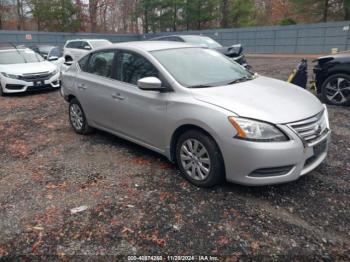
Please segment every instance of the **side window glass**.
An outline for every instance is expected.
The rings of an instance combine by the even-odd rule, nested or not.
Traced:
[[[79,48],[81,49],[85,49],[85,46],[89,46],[90,45],[86,42],[82,41],[81,40]]]
[[[117,66],[116,77],[117,80],[135,85],[137,85],[137,81],[142,78],[147,77],[159,77],[159,73],[157,69],[145,58],[138,54],[124,51],[120,51],[119,53]]]
[[[171,41],[178,41],[177,37],[169,37],[168,40]]]
[[[97,75],[107,77],[112,77],[112,69],[115,53],[116,52],[109,50],[111,51],[103,51],[97,52],[91,55],[89,62],[88,68],[88,72]]]
[[[67,44],[67,48],[78,48],[80,43],[80,41],[73,41]]]
[[[90,55],[87,55],[85,56],[78,61],[79,66],[82,71],[87,72],[88,70],[88,62]]]
[[[180,42],[185,42],[182,38],[178,37],[175,37],[175,41]]]
[[[54,56],[61,57],[62,55],[60,49],[57,47],[55,47],[51,49],[48,55],[48,57],[52,57]]]
[[[70,42],[65,46],[68,48],[72,48],[74,44],[74,42]]]

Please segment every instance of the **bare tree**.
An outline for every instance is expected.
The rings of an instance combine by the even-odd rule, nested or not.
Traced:
[[[17,19],[17,30],[21,30],[25,29],[24,26],[25,23],[24,22],[25,17],[24,14],[24,9],[25,1],[23,0],[17,0],[16,3]]]

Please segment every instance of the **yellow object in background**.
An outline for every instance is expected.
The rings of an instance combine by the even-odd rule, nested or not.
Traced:
[[[337,54],[338,52],[338,48],[332,48],[331,50],[331,54]]]
[[[289,76],[287,82],[291,83],[295,75],[297,70],[295,69],[294,68],[292,72]]]
[[[317,89],[316,82],[314,81],[310,81],[310,90],[317,91]]]

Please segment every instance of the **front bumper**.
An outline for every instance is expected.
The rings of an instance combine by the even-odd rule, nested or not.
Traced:
[[[28,91],[37,91],[41,90],[59,88],[60,86],[60,80],[59,82],[60,73],[57,73],[49,78],[38,83],[31,82],[17,79],[14,79],[6,77],[1,77],[1,85],[4,93],[20,93]]]
[[[313,144],[305,145],[301,139],[287,127],[283,127],[291,138],[289,141],[272,143],[270,142],[253,142],[236,139],[228,139],[222,143],[221,148],[223,155],[225,164],[226,176],[227,181],[247,185],[263,185],[284,183],[296,180],[314,169],[326,158],[330,139],[330,130]]]

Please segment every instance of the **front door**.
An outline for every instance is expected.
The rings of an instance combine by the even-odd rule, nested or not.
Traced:
[[[140,90],[137,86],[137,80],[142,78],[151,76],[160,77],[158,71],[149,60],[139,54],[132,52],[120,50],[118,52],[114,78],[118,81],[117,89],[115,94],[115,110],[113,116],[113,124],[115,130],[133,139],[137,140],[150,146],[159,151],[164,151],[166,143],[164,134],[167,124],[166,112],[169,93],[162,93],[154,91],[146,91]]]

